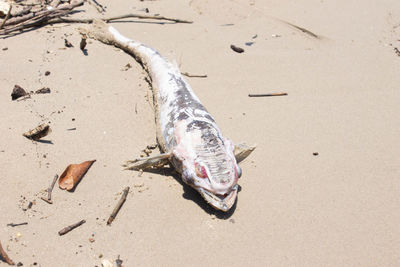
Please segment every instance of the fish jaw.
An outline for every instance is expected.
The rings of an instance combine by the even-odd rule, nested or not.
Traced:
[[[195,188],[200,194],[207,202],[209,204],[216,209],[226,212],[230,210],[233,206],[235,203],[237,196],[238,189],[238,185],[236,184],[230,191],[229,193],[222,195],[218,195],[211,192],[203,188]]]

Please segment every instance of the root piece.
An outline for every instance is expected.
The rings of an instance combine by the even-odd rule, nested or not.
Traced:
[[[60,177],[59,182],[59,187],[62,189],[70,191],[76,186],[86,173],[91,166],[96,160],[92,160],[90,161],[86,161],[79,164],[71,164],[68,166]]]

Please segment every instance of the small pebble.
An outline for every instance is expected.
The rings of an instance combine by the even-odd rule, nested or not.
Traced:
[[[45,74],[45,76],[49,76],[50,75],[50,71],[46,71]]]

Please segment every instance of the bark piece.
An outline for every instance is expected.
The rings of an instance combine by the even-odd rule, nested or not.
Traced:
[[[42,124],[37,127],[24,133],[23,136],[25,136],[27,138],[35,141],[38,140],[43,137],[48,135],[51,131],[51,129],[49,125],[45,124]]]
[[[59,182],[59,186],[61,189],[70,191],[76,186],[86,173],[91,166],[96,160],[92,160],[90,161],[86,161],[79,164],[71,164],[68,166],[60,177]]]
[[[15,85],[11,94],[12,100],[15,100],[23,96],[28,95],[28,94],[21,86],[17,85]]]

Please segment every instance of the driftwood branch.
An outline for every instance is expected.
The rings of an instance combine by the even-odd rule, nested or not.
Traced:
[[[128,185],[123,191],[123,193],[120,199],[115,207],[108,220],[107,221],[107,225],[110,225],[115,218],[120,209],[125,201],[126,201],[127,195],[129,191],[130,187]]]
[[[1,244],[1,241],[0,244],[0,255],[3,260],[8,264],[11,265],[15,265],[15,264],[9,257],[3,248]]]
[[[140,15],[138,14],[125,14],[127,15],[115,16],[116,17],[100,18],[100,19],[108,23],[117,20],[129,18],[147,19],[162,20],[169,21],[177,23],[193,23],[193,21],[184,20],[172,18],[161,16]],[[58,17],[48,22],[51,23],[89,23],[87,24],[93,23],[94,19],[96,18],[81,19],[65,18],[61,17]]]
[[[4,28],[0,30],[0,35],[4,35],[16,31],[34,27],[48,23],[49,20],[59,17],[64,16],[72,12],[74,8],[83,5],[83,0],[79,0],[81,1],[73,2],[70,4],[62,5],[56,8],[53,8],[49,10],[43,10],[38,12],[30,13],[26,15],[20,17],[16,17],[7,21],[5,21]]]
[[[58,233],[60,236],[65,234],[78,227],[86,222],[85,220],[82,220],[76,223],[66,227],[59,231]]]

